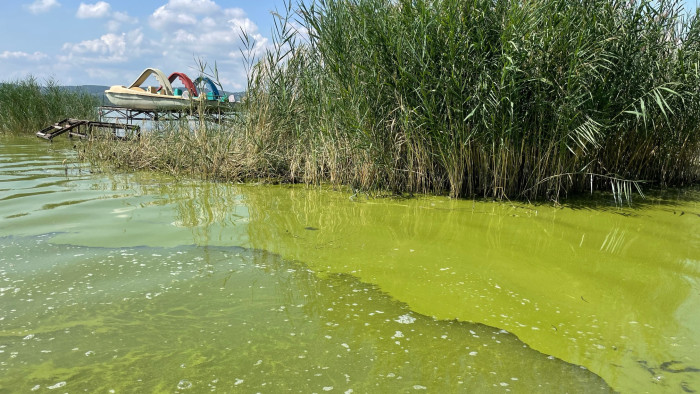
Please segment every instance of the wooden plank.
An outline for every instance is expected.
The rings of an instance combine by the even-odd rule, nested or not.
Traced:
[[[116,134],[116,130],[134,131],[138,134],[140,130],[140,126],[119,123],[92,121],[69,118],[60,121],[37,132],[35,136],[49,140],[51,140],[57,136],[68,132],[70,136],[78,136],[82,138],[88,137],[88,134],[91,133],[94,127],[111,129]],[[88,133],[79,132],[80,126],[87,126],[88,130]]]

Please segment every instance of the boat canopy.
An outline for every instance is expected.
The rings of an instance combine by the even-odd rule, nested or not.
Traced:
[[[172,84],[178,77],[180,80],[193,97],[198,95],[195,85],[187,75],[183,73],[178,72],[174,72],[168,77],[168,81]]]
[[[146,81],[148,77],[152,74],[154,74],[156,78],[165,91],[164,93],[167,95],[173,95],[173,89],[171,83],[162,71],[158,69],[152,68],[146,68],[142,73],[128,88],[140,87],[141,84]]]
[[[213,81],[209,78],[200,76],[195,80],[194,84],[195,86],[199,86],[202,82],[205,82],[209,87],[214,97],[220,97],[220,93]]]

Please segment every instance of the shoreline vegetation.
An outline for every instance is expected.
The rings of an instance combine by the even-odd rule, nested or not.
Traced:
[[[327,0],[305,5],[288,3],[276,19],[272,48],[256,56],[257,43],[242,32],[248,88],[238,116],[232,122],[219,125],[200,123],[193,131],[187,122],[149,131],[138,140],[120,142],[94,139],[78,145],[82,159],[126,169],[149,169],[221,181],[256,181],[343,185],[359,191],[387,191],[398,194],[448,194],[452,197],[482,197],[557,201],[569,195],[608,189],[621,200],[648,187],[684,187],[700,181],[700,13],[686,14],[682,1],[543,0],[528,2],[508,0]],[[4,122],[7,101],[0,95],[0,126],[26,128],[25,124]]]
[[[99,100],[86,92],[78,90],[68,90],[61,86],[53,79],[46,80],[42,86],[34,76],[29,76],[24,79],[8,82],[0,82],[0,133],[34,133],[50,124],[66,118],[76,118],[94,120],[98,117],[96,108],[99,104]]]

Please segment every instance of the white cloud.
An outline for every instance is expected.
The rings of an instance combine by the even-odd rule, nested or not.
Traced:
[[[171,37],[174,42],[182,44],[194,44],[197,42],[198,38],[197,36],[187,31],[181,29],[176,31],[173,37]]]
[[[106,27],[107,25],[107,30],[111,32],[115,32],[119,30],[123,24],[134,24],[138,23],[138,18],[132,17],[125,12],[118,12],[114,11],[111,16],[111,20],[107,22]]]
[[[138,18],[131,17],[127,12],[112,11],[112,7],[109,3],[102,1],[98,1],[97,3],[91,4],[81,3],[75,16],[81,19],[98,18],[109,18],[110,20],[106,22],[105,26],[109,32],[118,32],[124,24],[134,24],[138,23]]]
[[[183,12],[179,12],[166,8],[167,5],[158,8],[149,18],[150,24],[154,29],[161,30],[167,30],[173,27],[185,25],[193,25],[198,21],[194,16]]]
[[[109,33],[98,38],[100,39],[88,40],[75,44],[68,43],[64,44],[63,49],[74,54],[86,54],[90,53],[98,55],[103,54],[115,54],[120,55],[125,53],[125,34],[119,35]]]
[[[21,80],[31,75],[37,77],[40,82],[55,75],[56,71],[52,66],[54,62],[52,58],[47,54],[42,52],[2,51],[0,54],[0,74],[3,81]]]
[[[178,71],[196,75],[200,72],[196,62],[203,61],[208,64],[208,70],[216,65],[219,71],[219,77],[226,90],[242,90],[246,79],[241,54],[242,43],[240,38],[241,30],[245,31],[254,42],[252,51],[254,56],[260,56],[269,45],[269,40],[259,33],[258,27],[241,8],[223,8],[210,0],[169,0],[166,4],[158,8],[149,18],[149,23],[152,28],[161,34],[160,39],[154,48],[158,47],[161,59],[154,59],[154,65],[159,61],[167,68],[166,73]]]
[[[34,14],[44,13],[47,12],[53,8],[60,6],[60,3],[56,0],[36,0],[31,4],[27,7],[30,12]]]
[[[170,0],[166,6],[172,10],[190,13],[199,14],[211,14],[219,11],[220,7],[212,0]]]
[[[15,70],[41,75],[58,73],[61,83],[71,82],[104,84],[129,83],[146,67],[160,68],[167,74],[176,71],[185,72],[193,78],[199,74],[198,61],[206,62],[208,73],[216,64],[220,79],[226,90],[243,90],[246,78],[240,52],[242,44],[239,36],[242,28],[256,42],[253,51],[258,56],[269,46],[269,39],[260,34],[258,26],[248,16],[243,9],[229,6],[230,2],[215,0],[159,0],[161,7],[154,6],[151,16],[137,18],[128,14],[135,12],[124,4],[109,0],[84,0],[75,3],[76,18],[99,18],[102,31],[89,33],[70,42],[60,41],[54,52],[22,52],[0,51],[0,74],[12,76]],[[55,0],[41,0],[35,4],[57,4]]]
[[[111,33],[103,35],[97,39],[87,40],[77,43],[65,43],[62,48],[65,54],[58,58],[64,62],[72,62],[77,64],[92,63],[120,63],[128,61],[139,56],[145,52],[141,47],[144,40],[144,36],[140,28],[126,33],[117,34]]]
[[[111,20],[106,23],[107,30],[111,32],[116,32],[120,29],[122,24],[119,22],[115,20]]]
[[[125,12],[115,12],[112,14],[112,18],[116,21],[122,23],[135,23],[139,20],[137,18],[133,18],[130,16]]]
[[[46,54],[39,52],[30,53],[18,51],[5,51],[0,54],[0,59],[8,60],[15,59],[20,60],[39,61],[44,59],[48,57]]]
[[[77,17],[81,19],[94,18],[103,18],[109,16],[111,9],[111,7],[109,3],[102,1],[100,1],[94,4],[89,4],[81,3],[76,14]]]
[[[142,44],[144,39],[144,35],[141,30],[140,28],[131,31],[126,34],[127,41],[130,45],[134,47],[134,49],[139,48]],[[139,51],[134,51],[137,52],[141,52]]]
[[[162,33],[161,47],[171,55],[177,55],[189,58],[203,56],[221,59],[222,54],[237,53],[241,42],[239,37],[241,30],[246,31],[256,42],[256,47],[262,48],[267,45],[268,40],[259,33],[256,24],[246,16],[245,12],[239,8],[222,9],[217,4],[210,0],[171,0],[166,4],[160,7],[150,16],[149,20],[151,27]]]

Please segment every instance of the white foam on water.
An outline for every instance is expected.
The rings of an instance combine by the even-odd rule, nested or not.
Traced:
[[[407,314],[397,317],[399,318],[393,321],[395,321],[401,324],[411,324],[415,322],[416,320],[417,319]]]
[[[189,389],[192,387],[192,383],[186,379],[182,379],[184,380],[179,381],[177,387],[178,389],[183,390]]]
[[[61,381],[51,386],[46,387],[50,390],[56,389],[59,388],[66,386],[66,382],[65,381]]]

